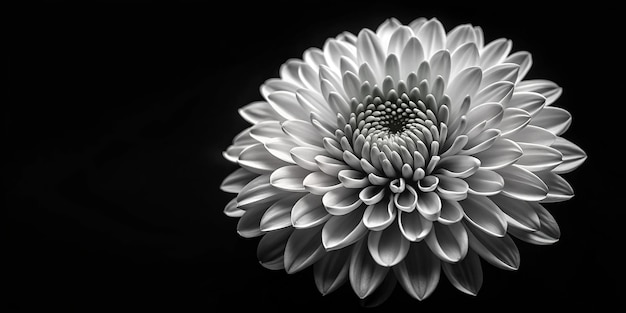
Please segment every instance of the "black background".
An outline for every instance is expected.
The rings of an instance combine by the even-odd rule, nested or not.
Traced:
[[[92,2],[88,7],[81,3],[52,2],[7,8],[8,100],[5,104],[5,182],[8,243],[4,251],[8,307],[13,310],[57,309],[88,311],[129,309],[203,311],[246,310],[298,311],[304,309],[363,310],[348,284],[324,298],[316,290],[310,269],[293,275],[264,269],[256,262],[256,239],[241,239],[236,233],[236,221],[221,213],[231,196],[218,190],[221,180],[237,167],[223,159],[220,153],[246,124],[237,114],[237,107],[261,99],[258,88],[266,78],[277,77],[279,66],[289,58],[300,57],[307,47],[321,47],[325,39],[346,30],[356,33],[363,27],[373,29],[393,15],[405,24],[420,16],[439,18],[448,30],[461,22],[483,26],[487,42],[504,36],[513,40],[514,51],[527,50],[533,52],[534,65],[527,77],[552,79],[565,89],[557,104],[573,114],[573,127],[563,136],[580,145],[590,156],[578,171],[565,175],[577,193],[571,201],[547,206],[562,227],[562,241],[552,246],[535,246],[518,241],[523,263],[517,272],[502,271],[484,263],[484,285],[477,298],[457,292],[444,277],[431,297],[419,303],[397,287],[389,301],[370,312],[406,309],[425,312],[484,309],[491,310],[539,310],[570,305],[605,308],[617,302],[624,272],[622,184],[611,180],[619,175],[623,155],[614,149],[619,146],[623,85],[612,73],[622,73],[623,41],[615,8],[594,1],[555,9],[540,2],[490,5],[383,1],[371,3],[289,2],[249,5],[237,0],[217,6],[206,3],[169,4],[148,1],[129,3]]]

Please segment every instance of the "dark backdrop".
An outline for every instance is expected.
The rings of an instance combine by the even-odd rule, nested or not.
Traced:
[[[519,3],[506,6],[460,5],[430,1],[355,3],[290,2],[249,5],[237,0],[219,6],[203,3],[175,5],[149,2],[73,4],[54,2],[6,9],[9,99],[5,104],[5,181],[7,221],[5,253],[9,307],[14,310],[57,309],[86,311],[123,309],[204,311],[249,310],[297,311],[307,309],[361,310],[360,303],[347,284],[334,294],[322,297],[315,288],[310,269],[294,275],[263,269],[256,260],[256,239],[242,239],[236,233],[236,221],[221,213],[231,196],[219,191],[219,183],[236,166],[222,159],[221,152],[246,124],[237,114],[238,107],[261,98],[258,89],[265,79],[278,76],[278,67],[289,58],[299,57],[310,46],[322,47],[325,39],[345,30],[357,33],[363,26],[374,29],[388,17],[395,16],[405,24],[420,16],[439,18],[448,30],[461,22],[483,26],[487,42],[504,36],[514,41],[514,51],[531,50],[535,64],[527,77],[552,79],[565,89],[557,104],[573,113],[573,125],[565,135],[588,152],[588,161],[575,172],[565,176],[577,191],[572,201],[547,206],[562,227],[562,240],[553,246],[533,246],[518,241],[523,261],[518,272],[505,272],[484,263],[484,284],[478,298],[457,292],[444,277],[432,296],[421,303],[407,296],[399,286],[386,303],[371,312],[407,309],[424,312],[449,311],[453,309],[535,310],[574,304],[581,306],[608,306],[621,295],[623,269],[622,184],[611,179],[619,176],[623,153],[618,153],[623,84],[610,73],[620,72],[622,51],[616,9],[595,2],[568,8],[552,8],[539,3]]]

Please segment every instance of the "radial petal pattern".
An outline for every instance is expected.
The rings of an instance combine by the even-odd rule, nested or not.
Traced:
[[[359,298],[376,297],[379,304],[397,283],[419,301],[433,293],[443,273],[456,289],[475,296],[483,283],[481,259],[497,267],[512,271],[519,267],[520,255],[513,238],[534,244],[552,244],[560,238],[559,226],[543,204],[571,199],[574,190],[561,175],[573,171],[586,160],[585,151],[561,136],[570,126],[573,118],[567,111],[553,105],[563,90],[548,79],[524,80],[533,62],[529,52],[512,52],[512,41],[504,38],[485,43],[482,28],[462,24],[447,32],[438,20],[419,18],[404,26],[396,18],[385,21],[374,31],[365,28],[356,35],[346,32],[326,41],[322,49],[312,48],[304,52],[302,59],[290,59],[280,69],[280,77],[267,80],[260,88],[264,99],[239,108],[239,114],[252,125],[238,135],[222,155],[240,166],[221,184],[221,190],[238,195],[225,206],[225,215],[240,218],[237,230],[244,237],[262,236],[257,255],[263,267],[294,273],[313,265],[316,286],[322,294],[330,293],[348,281]]]

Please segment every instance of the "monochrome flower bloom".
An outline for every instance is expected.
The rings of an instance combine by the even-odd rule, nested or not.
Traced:
[[[290,59],[280,69],[280,78],[268,79],[260,88],[264,100],[243,106],[238,113],[253,125],[238,134],[223,156],[241,166],[224,180],[221,190],[238,194],[225,206],[226,215],[239,218],[237,232],[244,237],[262,236],[258,246],[258,258],[263,267],[295,273],[312,265],[316,285],[322,294],[330,293],[347,281],[361,299],[398,282],[411,296],[421,300],[431,295],[442,274],[460,291],[476,295],[482,284],[481,258],[494,266],[508,270],[518,269],[520,257],[513,237],[529,243],[543,245],[556,242],[560,235],[558,224],[542,204],[567,200],[574,195],[571,186],[559,175],[574,170],[586,160],[585,152],[561,136],[571,124],[570,113],[552,105],[563,91],[551,80],[523,80],[532,65],[531,55],[524,51],[511,53],[512,41],[503,38],[485,44],[481,28],[463,24],[446,33],[438,19],[419,18],[406,25],[389,18],[374,32],[365,28],[356,35],[345,32],[326,41],[322,49],[312,48],[305,51],[302,59]]]

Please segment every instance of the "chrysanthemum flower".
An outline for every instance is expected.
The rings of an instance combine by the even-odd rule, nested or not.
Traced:
[[[456,288],[474,296],[483,284],[480,258],[501,269],[514,270],[519,266],[519,252],[512,237],[534,244],[552,244],[560,238],[559,226],[543,204],[571,199],[574,190],[559,174],[570,172],[583,163],[587,156],[578,146],[560,136],[570,127],[571,117],[567,111],[552,105],[561,93],[561,88],[549,80],[523,80],[531,66],[531,55],[524,51],[511,53],[512,41],[503,38],[485,44],[482,29],[464,24],[446,33],[439,20],[418,18],[405,27],[395,19],[386,20],[375,32],[364,28],[357,36],[346,32],[327,40],[322,49],[312,48],[305,51],[302,59],[289,59],[280,69],[280,78],[267,80],[260,88],[264,100],[241,107],[240,115],[253,125],[237,135],[223,156],[241,166],[223,181],[222,190],[238,194],[226,205],[225,214],[239,218],[237,232],[244,237],[262,236],[258,246],[258,258],[264,267],[294,273],[312,265],[316,285],[322,294],[330,293],[348,280],[360,299],[370,296],[390,274],[412,296],[421,300],[432,294],[442,272]]]

